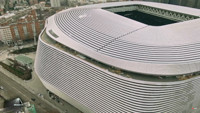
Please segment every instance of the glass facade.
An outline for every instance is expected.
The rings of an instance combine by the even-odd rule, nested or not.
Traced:
[[[34,38],[36,35],[35,23],[34,23],[32,24],[31,24],[33,32]]]
[[[17,39],[20,39],[20,37],[17,26],[15,26],[14,29],[15,35]]]
[[[26,26],[23,26],[23,29],[25,37],[28,37],[28,33],[27,28]]]

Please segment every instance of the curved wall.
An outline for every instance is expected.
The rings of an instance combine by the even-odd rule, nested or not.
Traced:
[[[157,112],[180,113],[200,113],[200,103],[200,77],[196,77],[188,80],[183,81],[171,82],[154,82],[142,81],[126,78],[109,72],[94,65],[90,64],[85,61],[56,48],[50,45],[39,39],[36,59],[35,64],[35,70],[38,75],[46,87],[51,91],[57,91],[58,96],[61,95],[65,95],[70,98],[61,97],[82,111],[86,113],[91,112],[125,112]],[[198,109],[191,109],[196,108]]]
[[[179,6],[146,2],[137,2],[134,1],[130,2],[122,2],[99,4],[88,6],[83,6],[64,10],[49,18],[48,19],[49,23],[47,26],[47,31],[53,31],[57,34],[59,38],[53,38],[58,42],[71,48],[95,60],[112,66],[124,70],[148,75],[163,76],[189,75],[192,73],[198,73],[200,69],[200,24],[199,26],[200,20],[199,16],[200,14],[200,10],[189,8]],[[109,11],[106,11],[110,8],[114,11],[135,10],[134,7],[138,7],[137,10],[151,14],[157,15],[157,12],[160,12],[159,15],[164,18],[167,16],[169,18],[179,18],[189,21],[180,22],[163,26],[151,26],[132,20]],[[193,20],[189,20],[193,18]]]

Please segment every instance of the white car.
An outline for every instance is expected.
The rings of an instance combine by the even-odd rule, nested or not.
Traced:
[[[0,90],[1,88],[3,91],[4,87],[2,86],[0,86]]]

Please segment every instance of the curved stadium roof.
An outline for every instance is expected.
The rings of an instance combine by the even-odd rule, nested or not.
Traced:
[[[65,10],[49,18],[47,26],[47,31],[51,31],[57,35],[58,37],[53,36],[52,33],[47,32],[53,39],[87,56],[112,66],[120,68],[126,70],[134,72],[146,74],[163,76],[177,75],[191,73],[196,72],[200,70],[200,19],[198,18],[200,15],[200,10],[196,9],[172,5],[156,3],[144,2],[120,2],[116,3],[111,3],[92,5],[73,8]],[[196,19],[160,26],[153,26],[142,23],[119,15],[107,10],[107,8],[111,8],[116,7],[122,8],[126,6],[133,6],[138,5],[146,6],[173,12],[189,15],[196,17]]]

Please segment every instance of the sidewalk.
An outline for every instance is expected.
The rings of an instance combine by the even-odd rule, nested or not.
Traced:
[[[44,101],[53,107],[57,109],[62,113],[80,113],[82,112],[78,110],[78,109],[74,107],[70,104],[62,100],[58,103],[54,100],[50,99],[48,95],[47,90],[42,83],[34,71],[32,73],[32,79],[27,81],[21,79],[11,73],[3,68],[4,67],[0,67],[0,71],[9,77],[14,80],[18,83],[20,84],[28,90],[34,94],[38,96]],[[16,56],[17,55],[11,55],[7,56],[8,52],[4,53],[6,54],[1,55],[0,61],[1,60],[5,60],[3,59],[10,57],[8,58],[12,58]],[[34,53],[26,54],[26,56],[31,57],[34,61],[35,57],[35,53],[34,55],[35,51]],[[42,95],[44,96],[41,96]]]

